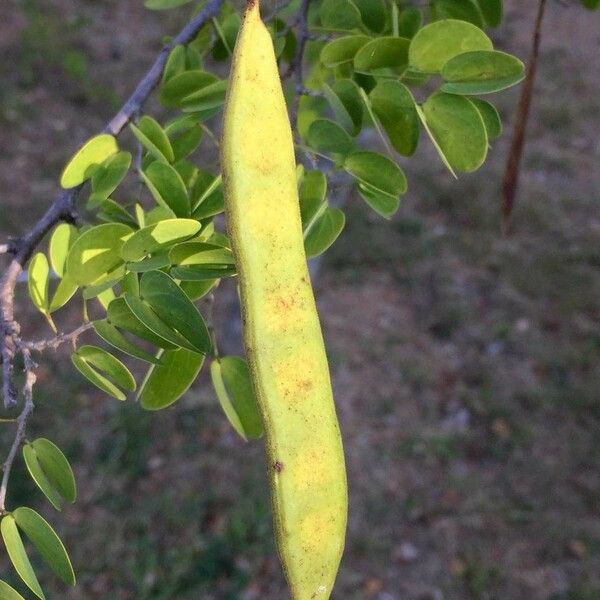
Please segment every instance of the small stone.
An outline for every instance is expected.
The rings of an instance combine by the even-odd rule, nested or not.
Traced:
[[[581,560],[587,557],[587,548],[584,542],[578,539],[570,540],[568,547],[573,556]]]
[[[505,419],[501,418],[496,418],[492,424],[492,431],[500,438],[504,440],[508,439],[511,434],[511,429],[509,425]]]
[[[465,562],[460,559],[456,558],[450,562],[449,569],[451,574],[456,577],[462,577],[466,570],[466,566]]]
[[[409,542],[403,542],[397,549],[395,553],[395,558],[402,562],[412,562],[416,560],[419,556],[419,550],[413,543]]]
[[[380,579],[370,578],[365,582],[365,591],[370,594],[374,594],[379,593],[382,589],[383,585]]]

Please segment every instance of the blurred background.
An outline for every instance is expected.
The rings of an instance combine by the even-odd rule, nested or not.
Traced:
[[[570,0],[548,0],[539,68],[512,236],[504,240],[498,231],[501,181],[519,88],[497,95],[506,128],[480,172],[453,180],[424,138],[415,157],[404,162],[410,189],[392,222],[382,221],[351,195],[347,200],[348,229],[323,259],[315,285],[330,358],[349,471],[350,519],[346,550],[334,598],[347,600],[508,599],[596,600],[600,598],[600,122],[600,18]],[[40,368],[36,410],[29,432],[55,440],[73,462],[80,492],[79,501],[59,514],[51,511],[18,462],[10,484],[9,504],[27,503],[39,509],[64,537],[80,583],[67,591],[41,567],[49,598],[137,600],[280,600],[287,597],[274,546],[262,443],[244,444],[225,421],[205,373],[175,407],[150,415],[132,402],[121,404],[96,392],[74,371],[65,352],[45,357]],[[0,148],[1,240],[21,232],[54,198],[61,166],[81,142],[100,129],[150,65],[165,36],[178,30],[188,12],[149,13],[139,0],[1,0],[0,5]],[[508,0],[504,25],[491,34],[497,47],[527,59],[536,1]],[[36,337],[49,334],[20,287],[19,296],[26,336]],[[220,330],[227,329],[233,288],[226,286],[217,293],[217,319]],[[62,328],[77,324],[78,309],[64,310]],[[6,451],[13,430],[0,436]]]

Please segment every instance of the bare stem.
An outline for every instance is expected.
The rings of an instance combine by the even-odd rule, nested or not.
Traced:
[[[308,27],[308,13],[310,0],[302,0],[298,15],[297,24],[298,29],[297,34],[297,44],[296,51],[291,61],[288,69],[282,77],[284,79],[294,74],[296,92],[290,114],[290,118],[293,130],[296,130],[297,126],[298,113],[300,98],[304,89],[303,80],[303,63],[306,44],[310,35]]]
[[[29,351],[41,352],[50,349],[56,349],[65,343],[69,342],[74,345],[82,334],[92,328],[93,324],[90,322],[85,322],[76,329],[70,332],[60,334],[52,338],[29,342],[22,342],[21,347]]]
[[[8,483],[13,464],[17,453],[26,435],[26,431],[27,421],[34,408],[33,399],[33,387],[36,381],[35,368],[36,366],[32,359],[28,349],[22,348],[20,350],[23,356],[25,365],[25,381],[23,389],[24,404],[22,410],[17,419],[17,430],[7,458],[4,462],[2,480],[0,484],[0,514],[6,512],[6,496]]]
[[[518,106],[516,119],[503,182],[502,217],[502,235],[508,235],[510,228],[510,221],[516,193],[520,171],[520,167],[526,135],[526,129],[529,116],[534,82],[537,66],[541,37],[541,29],[546,0],[539,0],[533,35],[531,52],[524,82],[522,88]]]

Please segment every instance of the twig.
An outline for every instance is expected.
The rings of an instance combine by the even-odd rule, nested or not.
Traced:
[[[306,96],[311,97],[322,97],[325,95],[324,94],[315,90],[313,90],[309,88],[301,87],[301,88],[297,90],[297,94]]]
[[[303,83],[303,63],[306,46],[310,34],[308,28],[308,13],[310,0],[302,0],[301,6],[298,15],[298,38],[296,51],[291,61],[288,69],[281,79],[289,78],[293,73],[296,87],[296,92],[290,113],[290,118],[293,130],[297,129],[298,112],[301,94],[301,92],[304,88]]]
[[[198,15],[187,24],[172,41],[162,49],[151,68],[138,85],[133,93],[120,110],[103,130],[117,136],[129,122],[133,115],[141,109],[153,90],[159,84],[168,56],[174,47],[180,45],[186,45],[191,42],[202,27],[219,13],[224,0],[208,0]]]
[[[503,235],[508,235],[510,228],[510,220],[517,188],[520,170],[520,166],[525,140],[527,123],[530,110],[534,81],[538,60],[541,37],[541,28],[546,0],[539,0],[538,8],[535,22],[531,53],[519,101],[516,119],[503,182],[502,217],[501,227]]]
[[[48,349],[56,349],[65,343],[70,342],[75,345],[79,336],[93,327],[93,322],[85,322],[76,329],[67,333],[60,334],[52,338],[31,342],[23,342],[20,347],[30,351],[41,352]]]
[[[21,352],[23,356],[25,365],[25,382],[23,388],[24,403],[23,408],[17,419],[17,430],[7,458],[3,466],[3,471],[2,480],[0,484],[0,514],[6,513],[6,496],[8,483],[13,464],[17,453],[21,445],[25,438],[27,421],[34,408],[33,397],[33,387],[36,380],[35,369],[36,365],[31,358],[30,353],[28,349],[22,348]]]
[[[207,135],[211,140],[214,145],[218,148],[220,147],[220,142],[218,138],[204,123],[200,123],[200,125],[202,129]]]
[[[213,355],[216,360],[220,359],[219,358],[219,352],[216,335],[214,324],[214,318],[215,296],[213,290],[206,298],[207,304],[206,317],[206,321],[207,327],[212,344],[213,348]]]
[[[13,360],[17,349],[16,338],[19,332],[19,326],[14,317],[14,291],[17,279],[40,241],[53,226],[62,221],[72,222],[76,220],[75,201],[82,186],[61,192],[46,212],[33,226],[31,230],[13,243],[14,257],[0,279],[0,339],[3,375],[3,390],[4,404],[7,409],[17,404],[17,395],[13,383]],[[161,50],[155,61],[127,101],[105,127],[103,131],[116,136],[124,129],[131,119],[143,106],[153,90],[158,84],[170,52],[176,45],[185,45],[192,41],[201,27],[218,14],[224,0],[208,0],[198,15],[187,24],[172,41]]]

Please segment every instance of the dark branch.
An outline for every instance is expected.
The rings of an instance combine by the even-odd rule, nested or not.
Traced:
[[[545,0],[539,0],[537,13],[534,28],[531,53],[519,101],[516,119],[503,182],[502,217],[502,235],[508,235],[510,228],[510,221],[517,189],[520,170],[520,166],[525,140],[527,124],[529,115],[541,39],[541,29],[545,6]]]

